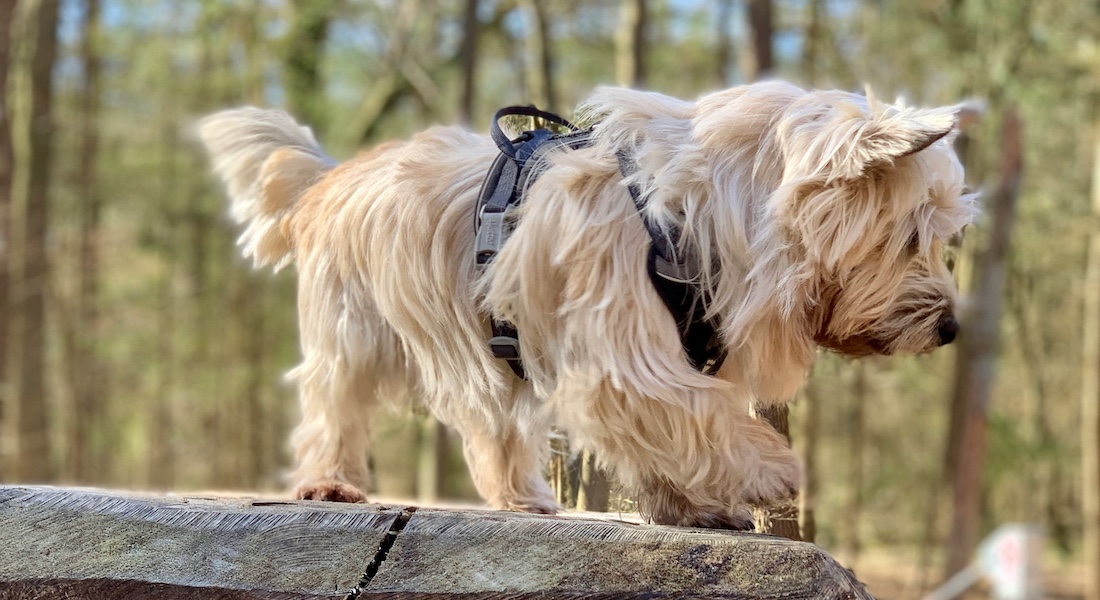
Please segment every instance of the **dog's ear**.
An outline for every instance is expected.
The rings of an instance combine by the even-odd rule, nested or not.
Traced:
[[[873,115],[859,143],[864,146],[863,153],[867,160],[864,170],[877,164],[891,162],[895,159],[914,154],[927,148],[953,131],[957,124],[959,107],[946,107],[937,109],[923,110],[901,109],[892,108],[877,115]]]

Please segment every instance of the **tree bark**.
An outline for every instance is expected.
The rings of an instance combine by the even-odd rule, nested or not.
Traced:
[[[1085,279],[1084,308],[1084,346],[1083,351],[1081,413],[1083,544],[1086,579],[1085,600],[1100,600],[1100,118],[1096,118],[1094,128],[1094,148],[1091,199],[1094,229],[1090,236]]]
[[[28,22],[30,31],[30,96],[28,120],[21,133],[26,139],[26,177],[21,199],[23,204],[20,270],[17,275],[13,304],[18,317],[14,338],[17,345],[16,426],[15,478],[24,482],[47,481],[52,477],[48,428],[48,411],[45,378],[45,309],[48,276],[47,236],[51,190],[52,146],[54,129],[52,73],[57,51],[58,0],[39,0],[31,3]]]
[[[985,438],[989,400],[993,381],[1001,306],[1007,268],[1007,258],[1022,173],[1022,127],[1014,108],[1005,109],[1002,127],[1000,181],[988,200],[992,218],[988,244],[977,257],[970,309],[961,320],[964,325],[959,334],[953,405],[959,409],[953,416],[952,430],[956,442],[949,445],[958,451],[949,459],[953,494],[953,521],[947,549],[946,577],[950,577],[970,563],[980,532],[982,473],[985,456]]]
[[[648,25],[648,6],[646,0],[622,0],[619,22],[615,37],[616,57],[616,79],[618,84],[627,87],[641,88],[646,85],[646,63],[645,59],[648,43],[647,29]]]
[[[10,114],[8,82],[9,66],[12,60],[14,18],[17,0],[0,0],[0,448],[5,445],[7,407],[10,401],[12,382],[8,363],[10,339],[10,267],[12,244],[11,212],[13,192],[14,154]],[[0,478],[6,474],[7,466],[0,460]]]

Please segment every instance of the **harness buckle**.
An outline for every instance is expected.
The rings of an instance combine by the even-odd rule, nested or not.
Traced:
[[[489,264],[499,251],[505,240],[507,233],[506,229],[508,225],[506,220],[514,205],[509,203],[503,211],[490,211],[488,206],[482,209],[480,216],[480,223],[477,233],[475,244],[475,257],[477,266],[482,268]]]

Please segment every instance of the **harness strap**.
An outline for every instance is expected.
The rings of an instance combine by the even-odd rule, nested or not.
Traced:
[[[532,107],[506,107],[496,112],[490,130],[491,137],[501,152],[494,161],[480,191],[475,218],[475,261],[481,269],[491,262],[511,232],[513,226],[507,214],[522,201],[523,190],[539,175],[540,157],[563,145],[577,150],[590,142],[591,130],[582,130],[568,120]],[[697,311],[705,309],[706,299],[698,288],[699,268],[693,261],[684,261],[677,256],[678,228],[664,231],[650,220],[645,209],[644,194],[636,183],[629,184],[630,195],[651,239],[647,260],[647,269],[652,284],[676,322],[682,345],[690,363],[704,374],[715,375],[728,354],[717,333],[718,323],[716,319],[703,320],[695,317]],[[517,329],[510,323],[493,320],[491,324],[492,334],[489,345],[495,357],[505,360],[517,377],[525,378]],[[512,115],[534,117],[567,129],[568,133],[555,134],[545,129],[527,131],[510,140],[500,127],[499,120]],[[622,174],[627,178],[633,171],[633,162],[621,152],[617,157]]]
[[[528,182],[538,175],[528,166],[537,164],[537,158],[564,143],[576,148],[581,144],[581,137],[586,134],[569,121],[559,116],[530,107],[505,107],[495,113],[490,129],[491,137],[501,152],[494,161],[479,193],[478,208],[475,212],[475,261],[481,269],[491,262],[511,232],[513,226],[507,214],[522,201],[522,193]],[[505,360],[513,372],[522,379],[526,378],[521,359],[518,331],[513,324],[492,319],[491,324],[492,336],[488,344],[495,357]],[[569,134],[555,134],[545,128],[527,131],[514,139],[509,139],[500,126],[499,120],[507,116],[526,116],[540,119],[568,129]]]
[[[647,270],[652,284],[676,322],[682,345],[689,361],[695,368],[705,374],[714,375],[721,367],[728,353],[718,334],[719,322],[717,318],[706,319],[696,318],[697,311],[704,311],[708,300],[699,287],[700,271],[697,263],[679,256],[676,247],[682,233],[678,227],[672,226],[664,233],[660,227],[652,223],[645,208],[644,196],[639,186],[632,182],[628,187],[632,199],[650,237],[651,242],[647,258]],[[617,158],[623,177],[629,177],[634,172],[633,161],[620,152]]]

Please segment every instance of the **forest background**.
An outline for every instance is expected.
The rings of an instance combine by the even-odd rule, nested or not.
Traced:
[[[1100,110],[1100,2],[1065,0],[201,0],[0,0],[0,481],[61,483],[136,489],[282,491],[288,432],[297,418],[294,391],[281,377],[298,359],[293,273],[255,272],[240,258],[223,196],[191,132],[198,116],[240,104],[284,107],[308,124],[335,157],[439,123],[462,123],[483,132],[497,107],[530,103],[566,114],[599,84],[619,83],[685,97],[770,76],[807,86],[844,88],[929,106],[972,100],[958,142],[972,188],[983,192],[984,217],[962,238],[953,258],[965,299],[960,343],[926,357],[846,361],[824,354],[810,383],[791,408],[789,430],[808,472],[798,534],[869,570],[883,556],[911,596],[966,563],[980,537],[1005,522],[1038,523],[1046,533],[1046,564],[1072,567],[1047,587],[1100,600]],[[372,451],[376,496],[475,501],[456,436],[416,410],[389,414],[379,426]],[[552,474],[567,505],[583,496],[583,461],[564,459]],[[630,507],[611,481],[610,507]]]

